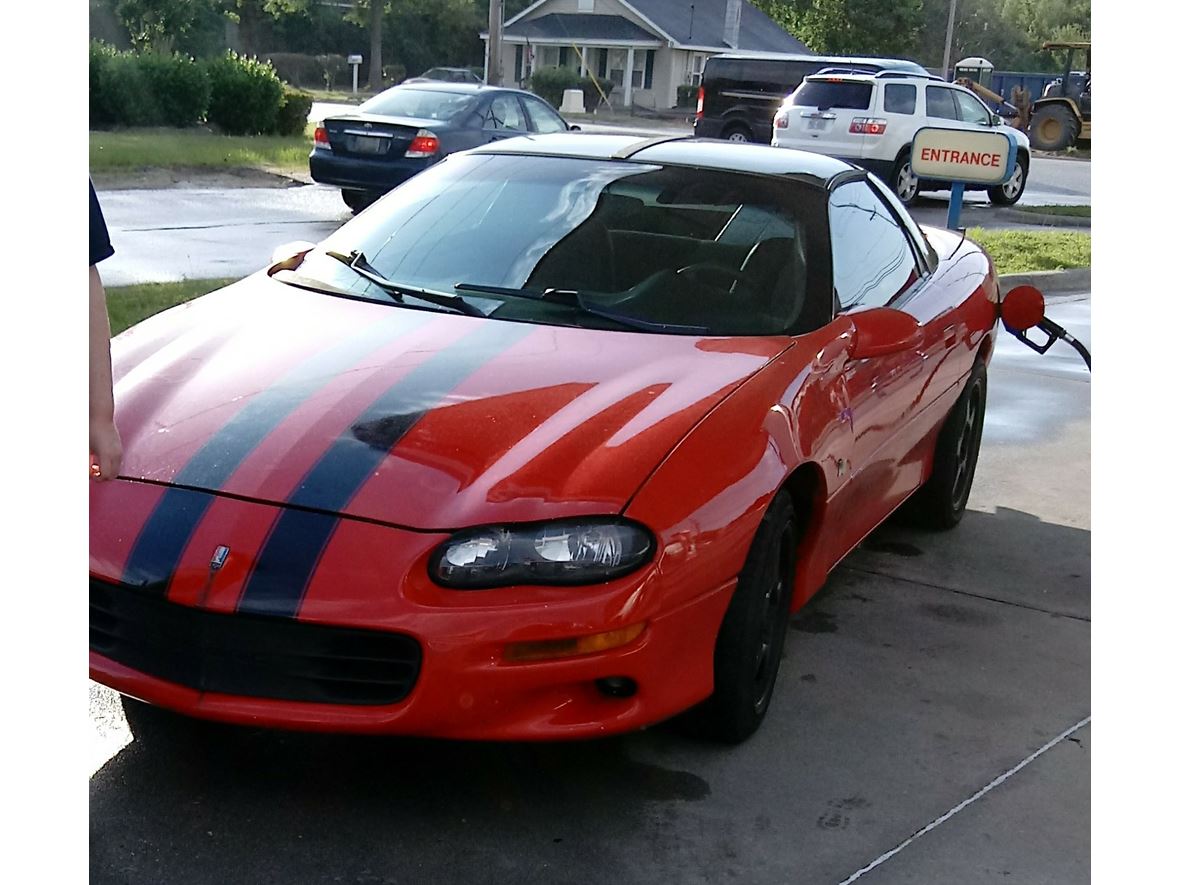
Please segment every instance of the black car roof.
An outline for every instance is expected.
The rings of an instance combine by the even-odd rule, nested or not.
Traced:
[[[834,177],[856,170],[851,164],[816,153],[745,143],[683,137],[650,138],[641,136],[573,132],[511,138],[474,148],[471,152],[623,160],[694,167],[768,175],[780,175],[812,179],[813,185],[826,186]]]
[[[468,94],[473,94],[487,92],[504,92],[521,93],[523,90],[488,85],[481,83],[442,81],[424,79],[413,82],[407,82],[391,87],[388,91],[405,88],[415,90],[421,90]],[[384,93],[378,93],[377,97]]]

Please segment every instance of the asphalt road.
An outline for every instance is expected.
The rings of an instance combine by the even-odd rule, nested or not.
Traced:
[[[736,749],[697,743],[667,725],[619,738],[559,745],[491,744],[302,735],[208,726],[179,719],[132,742],[115,695],[92,686],[91,883],[351,883],[512,883],[802,883],[1071,883],[1089,881],[1090,784],[1090,377],[1075,353],[1059,343],[1043,358],[1004,335],[991,368],[983,446],[969,511],[956,531],[933,535],[888,522],[861,545],[792,624],[774,703],[760,733]],[[1051,299],[1048,314],[1089,344],[1090,298],[1081,295]]]

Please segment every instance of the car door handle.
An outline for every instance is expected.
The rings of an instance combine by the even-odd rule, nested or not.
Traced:
[[[957,339],[957,326],[952,325],[945,328],[943,332],[944,338],[944,346],[948,348],[953,347]]]

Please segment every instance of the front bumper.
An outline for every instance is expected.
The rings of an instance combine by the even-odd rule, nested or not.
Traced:
[[[705,588],[667,587],[662,583],[658,561],[634,574],[596,587],[529,587],[450,592],[432,584],[424,564],[442,536],[340,519],[294,619],[240,611],[256,547],[281,508],[215,496],[200,528],[170,579],[156,581],[123,572],[140,521],[158,505],[160,487],[118,480],[98,491],[91,517],[91,585],[110,598],[151,597],[154,624],[178,619],[212,625],[182,630],[161,627],[160,636],[197,645],[208,658],[186,654],[183,666],[158,664],[158,657],[119,650],[95,633],[144,635],[143,629],[104,622],[92,603],[91,678],[127,695],[192,716],[245,725],[306,730],[501,740],[584,738],[633,730],[673,716],[711,694],[714,643],[736,581]],[[400,700],[373,695],[354,703],[334,685],[319,695],[289,688],[273,671],[278,658],[289,663],[295,640],[280,643],[273,634],[296,626],[315,636],[298,640],[300,674],[307,677],[305,658],[345,652],[320,640],[330,631],[357,631],[401,637],[420,650],[417,670]],[[647,625],[638,638],[618,649],[571,658],[523,662],[504,660],[508,644],[581,636],[639,624]],[[634,695],[622,699],[600,692],[596,680],[626,676],[638,685]],[[210,572],[207,538],[233,549],[222,570]],[[246,636],[232,643],[212,633],[239,630],[238,621],[251,623]],[[309,678],[332,680],[338,673],[316,669]]]

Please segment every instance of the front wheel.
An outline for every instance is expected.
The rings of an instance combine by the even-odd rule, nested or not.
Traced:
[[[1024,192],[1027,181],[1028,171],[1028,160],[1021,156],[1018,160],[1013,174],[1009,180],[998,186],[990,188],[986,191],[992,204],[1003,206],[1011,206],[1018,202]]]
[[[919,180],[912,167],[910,154],[906,153],[899,158],[893,170],[891,185],[900,202],[907,207],[911,206],[917,198],[919,193]]]
[[[783,652],[795,564],[797,525],[790,495],[782,491],[772,504],[757,531],[720,629],[714,652],[714,691],[712,696],[688,714],[687,723],[696,734],[721,742],[736,744],[750,737],[760,726],[769,707]]]

